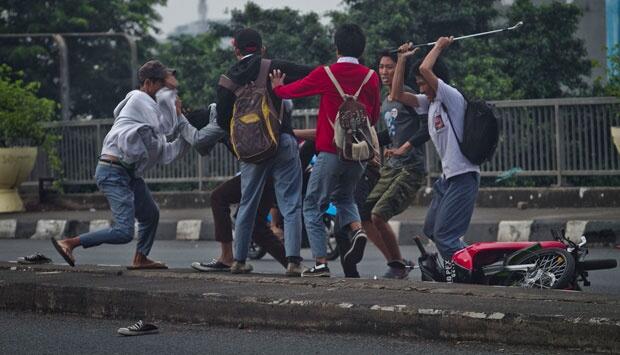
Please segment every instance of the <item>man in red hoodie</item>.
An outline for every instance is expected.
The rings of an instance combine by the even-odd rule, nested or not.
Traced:
[[[322,219],[323,211],[331,199],[337,207],[338,213],[339,225],[344,226],[348,225],[352,232],[352,247],[345,255],[344,262],[350,265],[357,264],[362,258],[367,237],[361,225],[359,213],[353,197],[356,185],[366,167],[364,163],[339,160],[334,140],[333,126],[337,112],[343,100],[324,67],[318,67],[304,78],[283,86],[285,74],[275,70],[272,75],[272,87],[275,94],[281,98],[297,98],[317,95],[321,95],[316,130],[316,142],[317,158],[310,177],[303,205],[303,212],[311,248],[317,265],[301,274],[306,277],[330,276],[326,255],[326,233]],[[335,43],[337,51],[337,62],[328,67],[346,94],[353,95],[361,87],[358,101],[364,105],[370,118],[372,126],[378,120],[381,102],[380,97],[380,80],[374,72],[367,83],[362,84],[371,69],[359,63],[358,58],[362,56],[365,47],[366,39],[360,27],[354,24],[344,24],[338,28],[335,34]]]

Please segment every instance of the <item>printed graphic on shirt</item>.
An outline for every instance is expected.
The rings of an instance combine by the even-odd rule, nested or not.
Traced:
[[[393,108],[390,110],[385,112],[384,118],[387,126],[390,137],[394,137],[396,133],[396,120],[398,116],[398,110],[397,108]]]
[[[441,111],[439,110],[438,109],[435,113],[433,121],[434,125],[436,131],[439,131],[445,127],[445,125],[441,115]]]

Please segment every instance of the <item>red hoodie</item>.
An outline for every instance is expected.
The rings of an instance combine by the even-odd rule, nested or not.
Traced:
[[[337,152],[334,142],[334,132],[332,126],[339,107],[344,102],[325,70],[321,65],[304,78],[289,84],[277,87],[273,90],[276,95],[284,99],[290,99],[317,95],[321,95],[316,130],[316,151],[333,153]],[[359,64],[343,62],[333,64],[329,67],[346,94],[352,95],[357,91],[368,72],[369,68]],[[375,124],[379,118],[381,102],[380,95],[380,81],[378,76],[375,72],[363,88],[357,100],[365,106],[371,121],[371,125]]]

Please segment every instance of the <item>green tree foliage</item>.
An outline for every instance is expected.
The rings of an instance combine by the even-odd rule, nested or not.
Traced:
[[[331,15],[334,26],[347,22],[356,23],[362,27],[367,37],[367,45],[365,53],[365,61],[375,67],[377,60],[377,55],[382,48],[394,48],[403,43],[409,41],[416,43],[432,42],[441,36],[452,35],[456,36],[488,30],[491,22],[498,14],[493,6],[494,0],[473,0],[465,2],[456,0],[442,1],[406,0],[380,1],[368,0],[345,0],[346,9],[341,12],[332,12]],[[449,62],[452,76],[463,73],[461,59],[475,53],[468,53],[468,47],[456,43],[455,47],[460,51],[456,56],[447,58]],[[421,51],[420,57],[427,52]]]
[[[608,69],[608,75],[607,82],[603,84],[603,79],[599,77],[596,80],[594,86],[594,95],[613,96],[620,97],[620,45],[616,45],[612,50],[612,54],[608,57],[612,67]]]
[[[149,34],[152,30],[156,31],[155,22],[160,19],[154,8],[156,4],[165,4],[167,0],[121,0],[99,1],[61,0],[38,1],[34,0],[0,0],[0,33],[55,33],[78,32],[123,32],[139,38],[140,59],[147,57],[146,50],[154,45],[154,40]],[[74,114],[89,115],[96,117],[110,117],[114,107],[131,87],[131,75],[136,75],[130,71],[129,50],[125,40],[104,38],[68,37],[71,92],[71,110]],[[17,69],[24,70],[27,80],[41,82],[41,96],[59,100],[59,66],[58,49],[51,38],[31,38],[16,40],[1,39],[0,56],[2,61]]]
[[[29,146],[42,146],[48,155],[48,161],[53,171],[61,174],[61,162],[56,150],[55,145],[59,137],[44,129],[42,123],[53,119],[56,102],[36,96],[41,84],[37,82],[27,82],[23,81],[24,73],[14,71],[5,64],[0,64],[0,147]]]
[[[168,66],[177,69],[177,77],[179,81],[179,93],[183,100],[183,106],[195,109],[203,107],[216,100],[216,87],[220,74],[224,73],[235,61],[234,55],[230,49],[224,49],[220,48],[221,39],[213,34],[206,33],[196,36],[183,35],[169,38],[167,42],[161,44],[158,49],[160,60]]]
[[[248,2],[243,10],[234,9],[231,13],[231,20],[227,35],[232,36],[235,30],[245,27],[255,28],[263,36],[263,43],[267,50],[267,57],[282,59],[310,65],[324,64],[335,58],[335,50],[326,28],[320,23],[318,14],[311,12],[303,14],[296,10],[286,7],[279,9],[262,9],[256,3]]]
[[[563,2],[555,1],[548,5],[534,6],[530,0],[517,0],[509,9],[507,16],[509,23],[515,23],[521,20],[526,24],[519,30],[518,35],[496,37],[497,45],[492,55],[509,59],[501,66],[501,70],[512,79],[515,90],[523,91],[523,98],[549,98],[582,93],[588,88],[583,78],[590,75],[592,63],[587,59],[587,53],[582,40],[575,38],[575,33],[582,14],[580,9],[576,5]]]

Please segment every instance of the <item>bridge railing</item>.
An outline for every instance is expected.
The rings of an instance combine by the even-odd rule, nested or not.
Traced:
[[[620,156],[615,150],[610,131],[610,126],[620,126],[620,100],[616,98],[597,97],[593,98],[575,98],[505,101],[493,101],[499,113],[501,128],[500,140],[495,156],[481,167],[483,176],[496,176],[512,168],[521,168],[520,175],[533,176],[553,176],[558,185],[562,184],[563,177],[591,175],[620,175]],[[57,146],[63,165],[65,184],[94,184],[93,176],[102,142],[113,123],[113,119],[98,119],[87,121],[66,121],[49,123],[48,129],[61,137]],[[180,159],[167,166],[158,166],[145,174],[148,182],[168,183],[197,183],[201,189],[204,182],[224,180],[234,175],[238,169],[238,162],[221,143],[213,151],[210,156],[202,157],[193,150]],[[295,110],[293,116],[293,126],[297,128],[315,127],[317,109]],[[441,166],[433,146],[429,141],[426,156],[430,179],[441,174]],[[29,183],[37,183],[38,178],[51,176],[46,156],[40,153]]]

